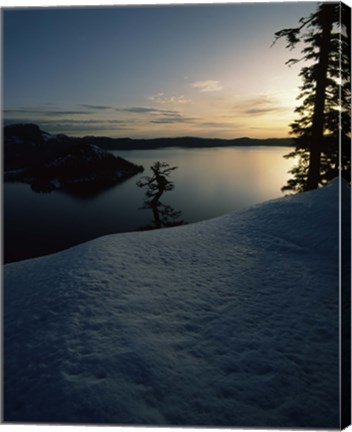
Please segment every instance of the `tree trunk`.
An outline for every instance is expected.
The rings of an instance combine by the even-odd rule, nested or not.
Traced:
[[[320,17],[320,23],[322,27],[322,34],[319,51],[319,61],[317,67],[315,102],[312,123],[312,130],[310,150],[310,157],[306,190],[316,189],[318,187],[320,178],[320,165],[321,151],[324,129],[324,114],[325,96],[327,81],[327,75],[331,38],[334,10],[335,5],[327,4],[321,6]]]

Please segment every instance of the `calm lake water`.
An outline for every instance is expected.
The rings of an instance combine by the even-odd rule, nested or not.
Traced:
[[[120,184],[93,196],[76,196],[60,190],[45,194],[33,192],[28,184],[16,183],[4,183],[4,262],[9,262],[55,252],[105,234],[134,231],[152,222],[152,213],[150,209],[141,209],[144,201],[144,191],[136,186],[136,182],[141,176],[149,174],[149,167],[157,160],[166,162],[179,168],[172,172],[171,178],[175,184],[175,190],[164,194],[161,200],[164,204],[172,206],[174,210],[182,212],[180,218],[189,223],[212,218],[267,200],[283,196],[280,190],[289,176],[287,172],[293,166],[293,161],[284,159],[283,155],[288,153],[289,149],[285,147],[253,147],[247,148],[234,147],[230,148],[185,149],[175,148],[139,151],[117,151],[113,153],[145,167],[145,172],[135,176]]]

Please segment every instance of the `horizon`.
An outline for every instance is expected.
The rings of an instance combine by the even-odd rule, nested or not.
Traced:
[[[51,134],[62,133],[73,137],[88,136],[101,136],[115,138],[146,139],[188,137],[234,139],[249,137],[256,139],[289,138],[289,125],[294,119],[296,99],[301,83],[299,66],[289,68],[285,63],[293,55],[281,42],[271,47],[275,32],[282,28],[295,26],[300,18],[308,15],[316,9],[317,2],[292,3],[234,3],[230,4],[118,6],[113,7],[16,9],[7,8],[3,13],[3,123],[33,123]]]
[[[74,138],[90,138],[88,137],[97,138],[121,139],[139,140],[143,140],[182,139],[189,139],[220,140],[229,141],[245,139],[254,140],[270,140],[295,139],[289,136],[256,138],[248,136],[242,136],[226,138],[221,138],[217,136],[198,136],[184,135],[174,136],[146,137],[142,137],[136,138],[129,136],[118,136],[118,137],[102,135],[91,135],[93,134],[85,135],[73,135],[62,133],[64,135]],[[42,132],[55,136],[60,134],[55,134],[50,132],[46,130],[41,129],[39,125],[30,122],[20,123],[11,123],[5,124],[5,121],[2,127],[13,126],[22,126],[31,125],[38,126]]]

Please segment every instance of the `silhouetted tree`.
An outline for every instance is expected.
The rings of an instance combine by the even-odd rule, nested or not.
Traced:
[[[303,60],[309,62],[308,66],[303,67],[300,73],[303,81],[298,98],[302,103],[294,110],[300,117],[290,125],[291,134],[295,136],[296,149],[284,157],[298,157],[299,163],[290,171],[294,176],[282,190],[298,192],[313,189],[324,184],[339,174],[339,169],[344,177],[350,181],[350,126],[351,82],[350,77],[351,21],[349,8],[341,3],[324,3],[319,6],[317,11],[306,18],[301,18],[299,27],[282,30],[276,33],[274,43],[283,36],[287,41],[287,48],[293,49],[299,41],[304,43],[302,59],[290,59],[286,64],[293,65]],[[341,148],[338,147],[341,140]]]
[[[162,204],[160,201],[161,196],[165,193],[174,189],[174,183],[169,178],[171,172],[178,168],[176,166],[172,167],[168,163],[156,161],[150,168],[152,172],[152,176],[145,176],[137,182],[137,187],[146,188],[146,193],[145,191],[146,199],[143,208],[149,208],[152,210],[153,214],[155,228],[159,228],[169,226],[179,225],[183,223],[183,221],[175,221],[181,215],[181,211],[175,211],[171,206]],[[170,221],[172,218],[173,222]]]

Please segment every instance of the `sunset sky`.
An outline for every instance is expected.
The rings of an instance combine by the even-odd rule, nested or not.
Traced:
[[[275,32],[283,28],[295,26],[300,18],[314,12],[317,6],[316,2],[291,3],[245,3],[204,5],[144,6],[129,6],[94,8],[3,9],[3,116],[5,123],[22,122],[34,122],[47,132],[74,135],[100,135],[118,137],[200,136],[205,137],[235,138],[245,136],[263,138],[288,136],[289,126],[293,119],[300,80],[300,65],[289,68],[285,63],[290,57],[299,56],[299,52],[289,52],[283,40],[271,47]]]

